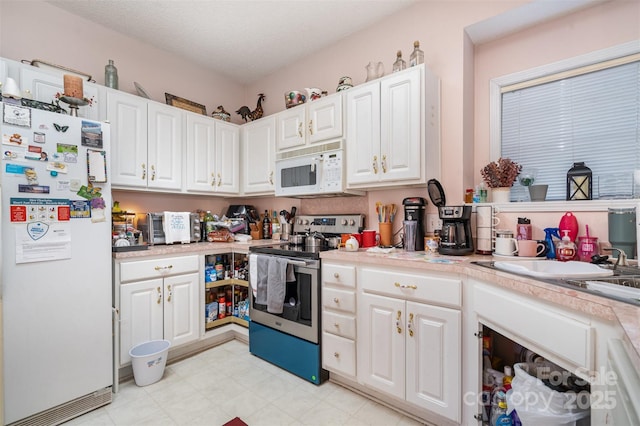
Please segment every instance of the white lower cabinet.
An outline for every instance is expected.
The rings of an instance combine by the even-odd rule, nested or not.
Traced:
[[[322,269],[322,361],[324,369],[352,378],[356,378],[356,277],[355,266],[324,263]]]
[[[430,276],[424,272],[414,274],[386,269],[363,267],[358,273],[357,356],[357,380],[366,386],[400,399],[459,423],[461,414],[461,321],[460,302],[461,280],[440,276]]]
[[[185,257],[127,262],[119,264],[116,268],[116,277],[119,276],[119,316],[120,320],[119,335],[119,366],[125,365],[130,362],[129,350],[135,345],[152,340],[165,339],[171,342],[173,348],[200,339],[200,277],[198,256],[185,256]]]

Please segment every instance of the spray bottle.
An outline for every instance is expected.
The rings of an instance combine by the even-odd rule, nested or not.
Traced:
[[[555,244],[552,237],[554,236],[558,239],[561,239],[559,232],[559,228],[544,228],[545,236],[545,241],[548,249],[546,255],[547,259],[555,259],[556,255]]]

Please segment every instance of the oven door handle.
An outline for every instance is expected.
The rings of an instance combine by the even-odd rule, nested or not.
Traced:
[[[307,264],[305,261],[293,260],[288,259],[287,262],[295,266],[307,266]]]

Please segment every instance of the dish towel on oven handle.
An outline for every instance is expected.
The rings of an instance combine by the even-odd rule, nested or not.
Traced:
[[[268,270],[267,293],[267,312],[277,314],[283,313],[283,309],[286,289],[286,273],[288,262],[286,258],[271,257],[269,260]]]
[[[256,304],[267,305],[267,282],[268,274],[269,256],[254,254],[250,254],[249,259],[249,281],[255,302]]]
[[[171,244],[175,242],[185,243],[189,243],[191,238],[190,213],[188,212],[164,212],[163,223],[163,229],[165,236],[165,244]]]

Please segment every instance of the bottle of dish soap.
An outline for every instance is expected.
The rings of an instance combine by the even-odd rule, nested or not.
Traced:
[[[557,245],[556,250],[556,257],[558,261],[569,261],[574,259],[577,252],[577,248],[575,244],[571,240],[569,236],[569,230],[563,230],[563,236],[561,240]]]
[[[555,243],[553,240],[554,235],[558,239],[560,239],[559,230],[558,228],[544,228],[545,236],[545,243],[547,247],[547,253],[546,255],[547,259],[556,259],[556,254]]]

